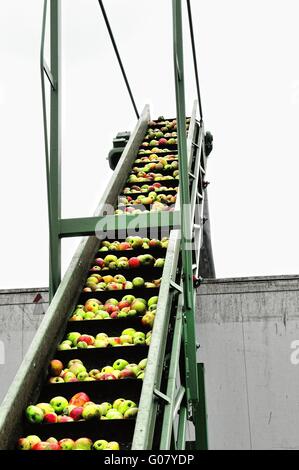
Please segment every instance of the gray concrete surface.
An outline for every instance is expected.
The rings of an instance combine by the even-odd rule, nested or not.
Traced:
[[[205,283],[200,287],[198,298],[197,327],[201,347],[198,353],[198,360],[205,363],[206,373],[206,394],[208,414],[209,444],[210,449],[299,449],[299,365],[291,364],[291,343],[299,338],[299,276],[282,276],[276,277],[212,280]]]
[[[208,415],[209,449],[299,449],[299,365],[291,364],[291,343],[299,338],[299,276],[282,276],[277,277],[207,280],[198,290],[197,330],[201,347],[198,353],[198,360],[205,363],[206,373],[206,394]],[[0,400],[1,402],[43,317],[47,306],[48,297],[46,289],[26,289],[20,290],[0,291]]]
[[[43,317],[47,307],[48,297],[47,289],[41,288],[39,289],[0,290],[0,402],[2,401],[18,369],[35,333]]]

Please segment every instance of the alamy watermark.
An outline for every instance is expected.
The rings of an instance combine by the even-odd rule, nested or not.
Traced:
[[[181,232],[181,219],[180,212],[175,210],[175,205],[167,206],[167,210],[155,210],[153,204],[150,210],[141,204],[134,206],[127,206],[122,210],[118,210],[115,215],[115,205],[106,204],[102,209],[99,215],[99,221],[96,226],[95,236],[100,240],[123,240],[129,237],[133,237],[138,236],[144,238],[157,239],[169,236],[170,230],[173,229],[179,230],[179,239]],[[194,220],[195,227],[201,227],[203,223],[203,219],[201,217],[202,205],[198,204],[193,209],[191,205],[184,205],[182,209],[187,216],[187,220]],[[192,228],[189,224],[184,231],[189,231],[189,237],[184,239],[184,250],[192,250],[196,249]],[[128,219],[122,215],[130,215],[134,217]]]

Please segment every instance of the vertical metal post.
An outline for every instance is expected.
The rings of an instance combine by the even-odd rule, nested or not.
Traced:
[[[198,442],[198,425],[196,424],[199,418],[198,413],[199,394],[196,353],[195,311],[192,266],[192,229],[189,182],[187,151],[185,99],[184,80],[183,38],[182,11],[181,0],[173,0],[173,42],[176,97],[177,115],[178,145],[180,180],[181,231],[182,264],[183,268],[184,304],[184,341],[186,372],[186,391],[188,404],[191,409],[192,419],[195,425],[197,444]]]
[[[50,240],[50,271],[49,288],[50,300],[52,299],[61,281],[61,241],[59,237],[59,223],[61,216],[61,139],[60,116],[60,41],[61,26],[60,24],[61,16],[61,0],[51,0],[50,5],[50,27],[51,37],[50,41],[51,47],[51,71],[55,87],[51,87],[51,93],[50,104],[51,108],[50,115],[50,187],[51,209]]]
[[[207,421],[205,393],[205,381],[204,377],[205,371],[203,363],[198,363],[197,365],[199,384],[199,399],[200,399],[198,408],[199,418],[198,422],[195,424],[198,426],[197,437],[198,435],[199,446],[200,450],[208,450],[208,442]]]

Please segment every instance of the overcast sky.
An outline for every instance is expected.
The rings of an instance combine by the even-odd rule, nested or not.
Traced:
[[[214,150],[209,159],[208,176],[212,237],[217,277],[287,274],[297,274],[299,262],[298,241],[299,144],[298,139],[299,109],[298,0],[193,0],[194,22],[206,129],[211,130],[214,136]],[[39,66],[39,53],[43,0],[0,0],[0,130],[1,176],[0,189],[1,211],[0,288],[35,287],[46,286],[48,282],[48,234],[46,189]],[[62,64],[63,144],[62,148],[63,170],[63,216],[71,217],[92,215],[111,173],[106,161],[115,134],[122,130],[132,130],[136,122],[96,0],[62,0],[63,7]],[[108,0],[105,4],[139,109],[150,102],[152,116],[175,116],[175,107],[172,50],[172,20],[170,0]],[[186,28],[185,43],[186,106],[190,115],[195,92],[189,37]],[[63,265],[65,269],[78,243],[76,239],[63,242]]]

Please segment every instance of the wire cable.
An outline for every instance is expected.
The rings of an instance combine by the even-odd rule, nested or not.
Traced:
[[[194,67],[195,76],[199,108],[200,118],[201,122],[203,119],[203,115],[201,97],[199,81],[198,69],[196,51],[194,36],[193,24],[192,13],[191,4],[191,0],[186,0],[187,2],[188,15],[189,23],[190,33],[192,48]]]
[[[139,113],[132,93],[128,80],[122,61],[118,50],[108,18],[105,10],[104,5],[102,0],[98,0],[103,16],[109,35],[120,67],[130,98],[136,115],[138,120],[140,118]]]

